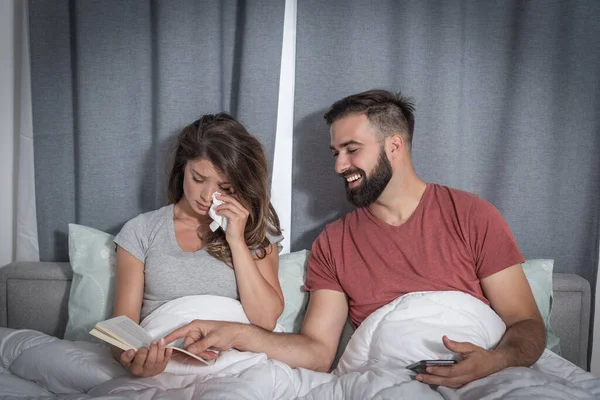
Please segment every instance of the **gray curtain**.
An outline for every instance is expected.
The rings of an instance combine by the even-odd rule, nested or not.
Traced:
[[[242,1],[149,0],[105,1],[30,0],[31,56],[35,171],[40,260],[68,261],[67,223],[78,223],[115,234],[127,220],[142,212],[158,208],[166,203],[167,154],[171,148],[173,136],[185,125],[205,113],[228,111],[238,118],[264,144],[270,163],[273,158],[277,109],[277,98],[283,27],[284,2],[252,0]]]
[[[425,180],[474,192],[493,203],[507,220],[526,258],[551,258],[555,260],[555,271],[580,274],[594,285],[598,260],[600,197],[600,1],[417,1],[305,0],[298,3],[293,193],[292,250],[308,248],[325,223],[348,211],[342,181],[334,172],[329,146],[329,134],[322,115],[332,102],[344,96],[376,87],[402,91],[416,101],[416,127],[413,146],[413,155],[416,171]]]

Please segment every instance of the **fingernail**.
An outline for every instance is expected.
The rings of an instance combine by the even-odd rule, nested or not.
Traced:
[[[427,373],[431,373],[432,372],[432,368],[431,367],[427,367],[426,370]]]
[[[126,353],[126,354],[128,357],[132,357],[135,353],[134,350],[128,350]]]
[[[188,347],[187,350],[192,353],[194,353],[196,351],[196,347],[192,345]]]
[[[151,344],[152,345],[156,345],[157,343],[156,339],[155,341],[154,339]]]
[[[416,379],[419,381],[423,381],[423,377],[421,375],[417,375]]]
[[[159,343],[161,346],[165,344],[165,342],[164,338],[161,338],[159,342]]]

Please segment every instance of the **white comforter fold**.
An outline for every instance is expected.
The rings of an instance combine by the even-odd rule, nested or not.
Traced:
[[[98,384],[119,376],[125,375],[126,371],[111,357],[107,347],[87,342],[74,342],[62,340],[31,330],[8,330],[4,328],[0,333],[2,339],[0,343],[0,358],[2,362],[2,366],[16,376],[35,383],[50,392],[62,394],[77,393],[84,393]]]
[[[431,387],[414,380],[416,374],[406,369],[405,365],[424,359],[449,359],[456,356],[442,345],[443,334],[456,341],[468,341],[487,349],[494,347],[505,332],[505,325],[493,310],[479,300],[465,293],[444,291],[412,293],[399,298],[371,314],[354,333],[334,373],[338,378],[311,391],[305,398],[318,399],[358,398],[363,399],[483,399],[596,399],[600,398],[600,380],[551,352],[546,350],[538,362],[531,368],[510,368],[466,385],[458,390],[442,387]]]
[[[600,380],[549,351],[531,368],[511,368],[471,383],[458,390],[429,386],[414,380],[415,374],[405,368],[407,364],[422,359],[451,358],[455,356],[441,344],[442,334],[459,341],[469,341],[486,348],[494,347],[506,329],[499,317],[486,305],[471,296],[457,292],[422,292],[403,296],[373,313],[354,333],[334,373],[328,374],[301,369],[293,369],[262,354],[233,351],[224,352],[213,366],[208,367],[198,362],[172,360],[164,373],[152,378],[131,377],[110,355],[107,347],[92,343],[59,340],[35,331],[0,329],[0,395],[16,394],[20,387],[24,396],[39,389],[38,398],[92,398],[177,399],[211,398],[224,399],[429,399],[593,399],[600,399]],[[141,323],[155,337],[160,337],[195,318],[248,322],[238,301],[207,296],[192,296],[166,304]]]

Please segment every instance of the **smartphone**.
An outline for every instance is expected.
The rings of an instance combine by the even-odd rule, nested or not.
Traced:
[[[422,360],[409,365],[405,368],[409,369],[418,374],[422,373],[426,373],[426,368],[429,366],[450,366],[455,364],[458,362],[455,360]]]

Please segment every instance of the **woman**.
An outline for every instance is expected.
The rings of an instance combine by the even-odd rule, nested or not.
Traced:
[[[171,300],[188,295],[206,294],[238,298],[250,322],[271,331],[283,310],[284,302],[278,279],[278,244],[282,239],[278,217],[269,200],[266,159],[261,145],[241,124],[225,113],[206,115],[187,127],[179,134],[168,185],[169,205],[158,210],[142,214],[127,222],[115,239],[117,247],[117,265],[114,316],[126,315],[138,323],[161,305]],[[113,355],[124,367],[136,376],[153,376],[163,371],[172,353],[162,339],[147,349],[124,352],[114,348]],[[209,212],[215,191],[222,204],[215,208],[217,215],[228,218],[225,233],[221,227],[213,232],[209,227],[212,221]]]

